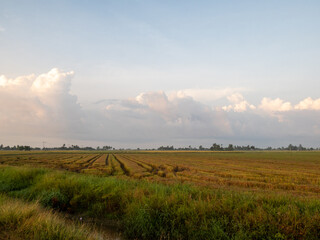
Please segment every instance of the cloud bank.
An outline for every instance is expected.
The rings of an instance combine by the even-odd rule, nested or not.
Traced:
[[[100,101],[84,108],[80,104],[75,96],[70,93],[73,72],[64,72],[55,68],[46,73],[39,75],[20,76],[14,79],[10,79],[0,75],[0,143],[9,144],[30,144],[30,140],[39,146],[42,141],[49,139],[54,145],[68,141],[90,143],[110,143],[119,146],[129,146],[151,147],[164,144],[185,145],[193,145],[200,144],[210,146],[213,142],[243,144],[253,144],[259,146],[278,145],[285,145],[289,143],[298,143],[318,147],[318,142],[320,135],[320,99],[313,99],[308,97],[295,104],[279,98],[271,99],[263,96],[260,103],[256,105],[249,103],[242,94],[240,89],[183,89],[166,93],[162,91],[142,93],[132,99],[108,99]],[[217,101],[221,99],[228,101],[227,105],[219,106]]]

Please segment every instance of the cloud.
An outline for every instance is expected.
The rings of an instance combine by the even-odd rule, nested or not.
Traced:
[[[242,94],[238,93],[233,94],[226,97],[232,104],[225,106],[221,107],[222,110],[228,111],[243,112],[249,110],[255,110],[253,109],[261,110],[265,112],[270,113],[273,115],[276,113],[291,111],[298,110],[320,110],[320,98],[314,100],[310,97],[306,98],[295,105],[287,101],[285,101],[279,98],[271,99],[266,97],[262,98],[260,105],[256,106],[247,102],[244,98]]]
[[[3,32],[7,30],[4,28],[5,27],[0,26],[0,32]]]
[[[295,104],[294,109],[301,110],[320,110],[320,98],[315,100],[313,100],[313,99],[309,97],[305,99],[300,102],[296,105]]]
[[[104,114],[110,119],[119,119],[118,123],[124,122],[125,123],[122,127],[116,128],[118,133],[112,133],[113,136],[117,138],[121,136],[124,138],[128,137],[126,131],[135,132],[134,138],[140,141],[147,136],[147,138],[154,139],[183,138],[206,137],[213,137],[230,133],[230,127],[224,112],[220,111],[213,111],[207,106],[195,101],[190,97],[178,95],[168,97],[163,91],[158,92],[148,92],[139,94],[137,98],[119,101],[113,101],[106,106]]]
[[[56,136],[65,137],[71,132],[78,131],[76,130],[82,114],[80,106],[77,102],[77,98],[69,93],[70,89],[70,83],[73,72],[64,73],[57,69],[53,69],[47,73],[39,76],[31,75],[18,77],[14,79],[9,79],[4,76],[0,76],[0,125],[1,132],[5,135],[9,135],[26,136],[30,135],[49,136]]]
[[[262,98],[261,103],[256,106],[247,101],[239,90],[233,89],[187,89],[167,92],[159,91],[143,92],[133,98],[123,99],[106,99],[84,107],[80,105],[76,96],[70,93],[72,81],[74,75],[73,71],[65,72],[55,68],[46,73],[38,75],[33,74],[12,79],[0,75],[0,141],[5,144],[10,138],[13,144],[28,144],[31,139],[39,143],[48,138],[58,144],[68,141],[73,144],[78,142],[114,144],[122,146],[149,147],[166,144],[183,145],[197,144],[209,145],[213,142],[241,144],[250,144],[263,146],[276,144],[283,145],[290,143],[297,143],[317,144],[320,136],[320,99],[306,98],[295,105],[279,98]],[[230,105],[220,106],[221,99],[228,101]]]
[[[284,102],[282,99],[278,98],[277,98],[273,100],[269,98],[263,98],[260,105],[259,104],[259,108],[265,111],[276,112],[278,112],[289,111],[293,109],[292,104],[289,102]]]
[[[43,138],[75,139],[85,141],[111,141],[126,142],[135,141],[139,142],[154,141],[165,141],[172,139],[214,138],[219,136],[231,134],[231,129],[224,111],[214,111],[209,107],[195,100],[189,96],[183,96],[178,93],[171,93],[169,97],[164,91],[142,93],[132,99],[118,99],[102,101],[90,107],[84,108],[77,102],[77,97],[69,93],[74,72],[64,72],[55,68],[46,73],[36,76],[36,75],[21,76],[14,79],[9,79],[4,76],[0,76],[0,129],[4,140],[6,136],[15,136],[20,139],[39,138],[39,142]]]
[[[230,111],[232,110],[235,112],[243,112],[248,110],[246,109],[252,109],[252,110],[256,108],[254,105],[248,103],[240,93],[236,93],[227,97],[227,99],[233,104],[231,104],[227,106],[223,106],[222,109],[226,111]]]
[[[173,95],[177,95],[183,97],[187,97],[185,96],[191,97],[195,100],[200,102],[209,104],[219,99],[221,99],[240,92],[247,91],[246,89],[242,88],[222,88],[218,89],[213,88],[209,89],[185,89],[172,92]],[[170,97],[170,92],[169,95]]]
[[[73,71],[65,73],[56,68],[51,69],[48,73],[42,74],[35,79],[32,85],[32,90],[39,93],[45,94],[50,93],[50,94],[54,93],[59,94],[67,94],[70,90],[71,83],[71,79],[74,74],[74,72]]]

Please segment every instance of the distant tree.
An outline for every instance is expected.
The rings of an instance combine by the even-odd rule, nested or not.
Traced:
[[[157,149],[159,150],[174,150],[174,147],[172,146],[165,146],[167,147],[162,146]]]
[[[29,146],[23,146],[17,145],[16,149],[21,151],[25,150],[23,151],[30,151],[31,149],[31,147]]]
[[[228,151],[233,151],[234,149],[233,144],[229,144],[227,148],[225,149]]]
[[[109,150],[113,148],[110,146],[103,146],[102,149],[105,150]]]
[[[289,144],[286,150],[294,151],[298,150],[298,147],[291,144]]]
[[[218,144],[214,143],[212,146],[211,148],[210,146],[210,150],[214,151],[218,151],[222,150],[221,146]]]

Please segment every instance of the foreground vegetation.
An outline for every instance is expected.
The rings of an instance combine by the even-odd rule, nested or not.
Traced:
[[[0,239],[34,239],[59,240],[57,239],[66,240],[90,240],[99,239],[99,234],[88,228],[83,225],[67,222],[64,218],[53,212],[42,208],[38,203],[27,203],[20,200],[9,198],[2,194],[0,197]]]
[[[25,167],[13,167],[2,165],[0,169],[0,192],[12,198],[18,198],[29,202],[38,201],[42,206],[62,212],[99,219],[110,219],[119,221],[122,233],[130,239],[319,239],[320,233],[320,200],[316,198],[307,198],[295,197],[289,194],[276,194],[272,192],[233,191],[224,189],[216,189],[179,183],[166,185],[161,183],[125,178],[97,176],[81,174],[63,171]],[[12,220],[14,226],[26,226],[26,229],[32,229],[35,227],[23,224],[25,220]],[[0,225],[2,229],[7,225],[6,216],[0,219]],[[36,232],[42,233],[46,227],[42,228],[40,224],[35,224],[38,228]],[[1,199],[1,206],[14,203]],[[22,212],[18,217],[28,215]],[[64,231],[73,232],[72,228]],[[28,232],[33,232],[31,230],[22,230]],[[57,236],[51,239],[59,239]]]

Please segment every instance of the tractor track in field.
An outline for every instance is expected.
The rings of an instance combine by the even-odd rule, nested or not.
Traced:
[[[103,154],[98,154],[100,155],[97,155],[89,159],[83,163],[79,164],[80,166],[73,171],[77,172],[80,172],[85,169],[88,169],[96,160],[100,158]]]
[[[109,166],[109,155],[111,154],[107,154],[106,160],[105,161],[105,165],[108,166]]]
[[[157,175],[158,171],[167,171],[173,173],[174,176],[177,176],[177,173],[180,172],[180,174],[185,171],[192,171],[188,168],[183,166],[168,164],[157,166],[153,164],[145,162],[145,161],[134,159],[130,159],[130,158],[126,156],[121,156],[124,158],[133,162],[134,162],[145,169],[150,173],[154,175]],[[169,169],[163,165],[167,165],[167,166],[172,168],[173,169]],[[185,175],[184,173],[183,175]]]
[[[113,154],[112,153],[113,158],[119,163],[122,170],[125,175],[130,176],[130,172],[126,167],[123,162],[122,162]]]
[[[116,161],[112,155],[113,154],[108,154],[108,159],[107,157],[108,162],[107,166],[110,170],[110,174],[111,176],[115,175],[116,171],[117,173],[116,167],[114,161]],[[122,172],[122,169],[121,170]]]
[[[130,157],[121,155],[123,158],[136,164],[142,168],[152,176],[155,176],[166,177],[166,173],[167,171],[166,167],[162,166],[157,166],[153,164],[145,162],[145,161],[135,159],[131,159]],[[176,174],[176,173],[172,171],[175,176]],[[170,170],[169,172],[171,172]]]
[[[103,157],[103,154],[100,154],[96,156],[86,162],[87,164],[88,162],[88,164],[84,166],[85,167],[81,169],[86,169],[93,165],[94,162],[98,160],[102,155]]]
[[[125,156],[122,155],[123,158],[136,164],[144,169],[149,172],[153,171],[145,166],[144,165],[150,166],[151,168],[153,167],[149,165],[142,162],[142,163],[137,160],[130,159],[129,157]]]
[[[76,158],[75,159],[65,163],[65,164],[69,165],[67,164],[72,164],[78,161],[84,157],[81,156]],[[71,157],[71,159],[72,159],[72,158]],[[91,158],[90,157],[90,159],[91,159]]]

